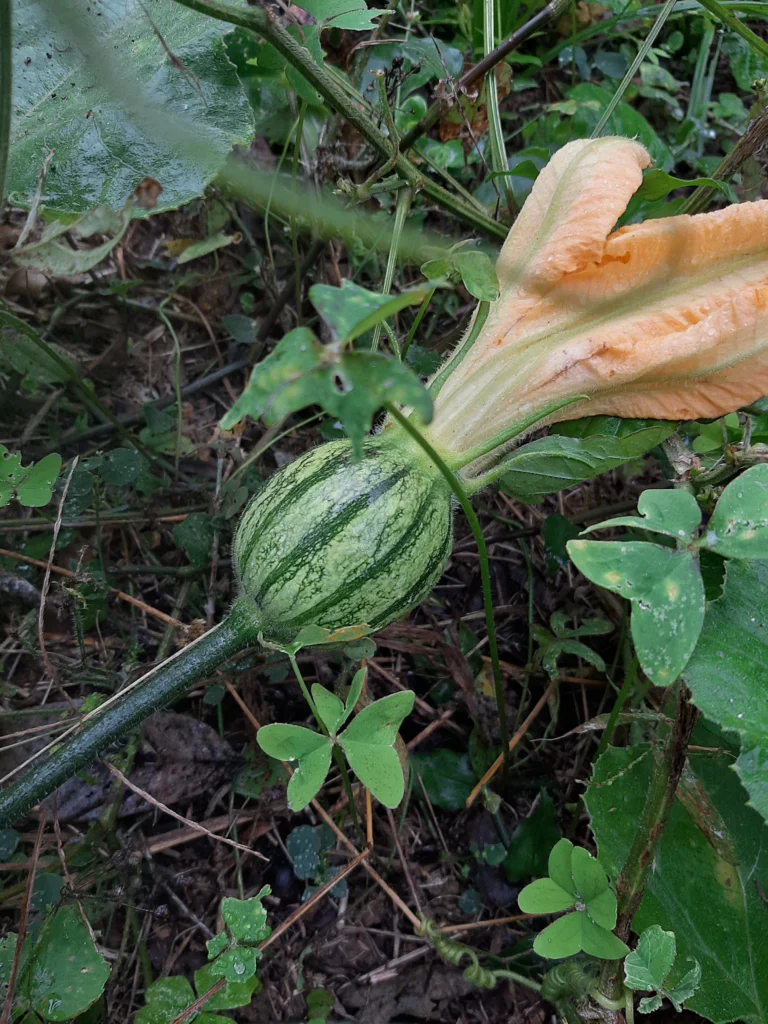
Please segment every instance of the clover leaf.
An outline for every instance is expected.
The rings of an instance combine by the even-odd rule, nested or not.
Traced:
[[[616,899],[603,868],[584,848],[576,847],[567,839],[562,839],[553,848],[549,856],[548,869],[549,877],[536,880],[522,890],[518,899],[520,908],[524,913],[549,914],[574,908],[572,912],[558,919],[544,929],[534,940],[534,950],[541,956],[553,959],[571,956],[581,951],[601,959],[618,959],[626,955],[628,947],[611,932],[616,924],[617,908]]]
[[[642,492],[638,501],[638,509],[640,517],[622,516],[600,522],[582,531],[583,535],[602,529],[623,526],[650,531],[675,538],[682,545],[689,543],[693,538],[701,522],[701,509],[693,495],[683,489],[665,490],[649,490]]]
[[[297,761],[298,765],[288,785],[287,793],[289,806],[295,811],[305,808],[321,788],[329,768],[334,744],[342,749],[351,768],[366,788],[385,806],[396,807],[401,801],[404,791],[403,768],[394,746],[400,725],[412,709],[415,697],[411,691],[392,694],[369,705],[360,712],[341,735],[336,734],[352,713],[362,690],[364,670],[360,670],[354,678],[345,703],[317,683],[312,686],[312,698],[319,717],[329,735],[324,735],[300,726],[277,723],[263,727],[256,736],[263,752],[281,761]]]

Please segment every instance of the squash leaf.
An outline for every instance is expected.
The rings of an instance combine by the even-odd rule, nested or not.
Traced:
[[[231,429],[245,416],[262,417],[267,424],[277,423],[291,413],[310,405],[319,405],[330,415],[341,421],[357,455],[361,454],[363,437],[370,431],[375,413],[388,401],[413,408],[425,424],[432,418],[432,400],[416,376],[407,366],[381,353],[349,350],[336,345],[323,346],[308,328],[297,328],[285,336],[267,358],[255,366],[245,390],[221,421],[222,429]]]
[[[45,204],[51,210],[80,214],[101,203],[118,211],[145,176],[152,176],[162,187],[156,210],[171,210],[201,195],[236,145],[248,145],[253,135],[253,116],[246,94],[225,51],[224,39],[232,27],[199,13],[158,0],[123,0],[119,3],[84,5],[68,0],[52,4],[38,0],[14,4],[13,91],[10,164],[7,186],[13,202],[30,203],[38,190],[41,168],[49,151],[56,150],[56,169],[45,178]],[[112,80],[99,73],[91,61],[94,35],[110,56],[120,54],[124,65],[110,64]],[[182,145],[154,121],[153,109],[166,111],[187,145]],[[182,75],[167,57],[168,51],[188,73]],[[137,82],[142,82],[142,93],[136,93]]]

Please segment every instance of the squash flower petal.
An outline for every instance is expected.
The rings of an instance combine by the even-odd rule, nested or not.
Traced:
[[[496,267],[501,289],[472,347],[460,358],[461,344],[447,362],[456,364],[436,397],[434,417],[428,432],[440,449],[458,455],[499,435],[510,426],[571,397],[588,396],[589,400],[569,405],[549,418],[549,422],[597,414],[677,420],[719,416],[768,394],[768,200],[738,204],[713,213],[677,216],[612,230],[651,161],[641,144],[623,138],[572,142],[561,149],[541,173],[503,247]]]

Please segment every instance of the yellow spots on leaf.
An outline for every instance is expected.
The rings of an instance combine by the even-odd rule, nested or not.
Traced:
[[[680,587],[678,583],[673,580],[667,580],[665,583],[665,589],[669,600],[673,602],[677,600],[680,594]]]
[[[604,582],[609,586],[615,586],[621,583],[623,579],[622,574],[617,571],[612,571],[604,574]]]
[[[717,856],[714,863],[715,876],[722,889],[728,903],[737,908],[743,907],[741,883],[736,868],[721,857]]]

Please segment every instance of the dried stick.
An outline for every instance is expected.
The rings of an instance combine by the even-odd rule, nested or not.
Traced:
[[[129,789],[140,796],[150,804],[188,827],[201,833],[212,839],[233,847],[247,854],[255,856],[269,863],[269,859],[259,852],[224,836],[216,835],[207,828],[191,819],[179,814],[130,781],[122,772],[113,765],[105,761],[106,766],[110,773]]]
[[[35,843],[30,861],[29,871],[20,913],[20,920],[13,960],[9,977],[6,997],[0,1019],[0,1024],[9,1024],[14,998],[15,989],[20,967],[22,953],[26,936],[31,900],[42,841],[46,823],[47,811],[42,811]]]
[[[52,539],[41,592],[38,614],[38,643],[47,677],[53,682],[56,678],[56,672],[49,658],[45,644],[44,629],[44,616],[46,599],[50,583],[52,564],[55,555],[56,545],[62,522],[64,506],[73,475],[79,460],[77,455],[72,461],[59,502],[58,511],[53,530]]]
[[[140,600],[135,598],[128,594],[111,587],[105,587],[108,591],[116,595],[119,599],[131,604],[143,611],[148,615],[176,628],[183,628],[184,624],[179,620],[160,611]],[[51,564],[50,559],[48,562],[22,555],[6,549],[0,548],[0,555],[23,563],[37,566],[55,574],[75,579],[79,576],[76,572],[60,567]]]
[[[553,680],[545,692],[536,704],[533,709],[509,741],[508,749],[510,753],[525,735],[533,722],[557,686],[557,680]],[[502,766],[504,759],[503,753],[493,763],[482,778],[475,786],[467,799],[465,806],[470,808],[480,792]]]

